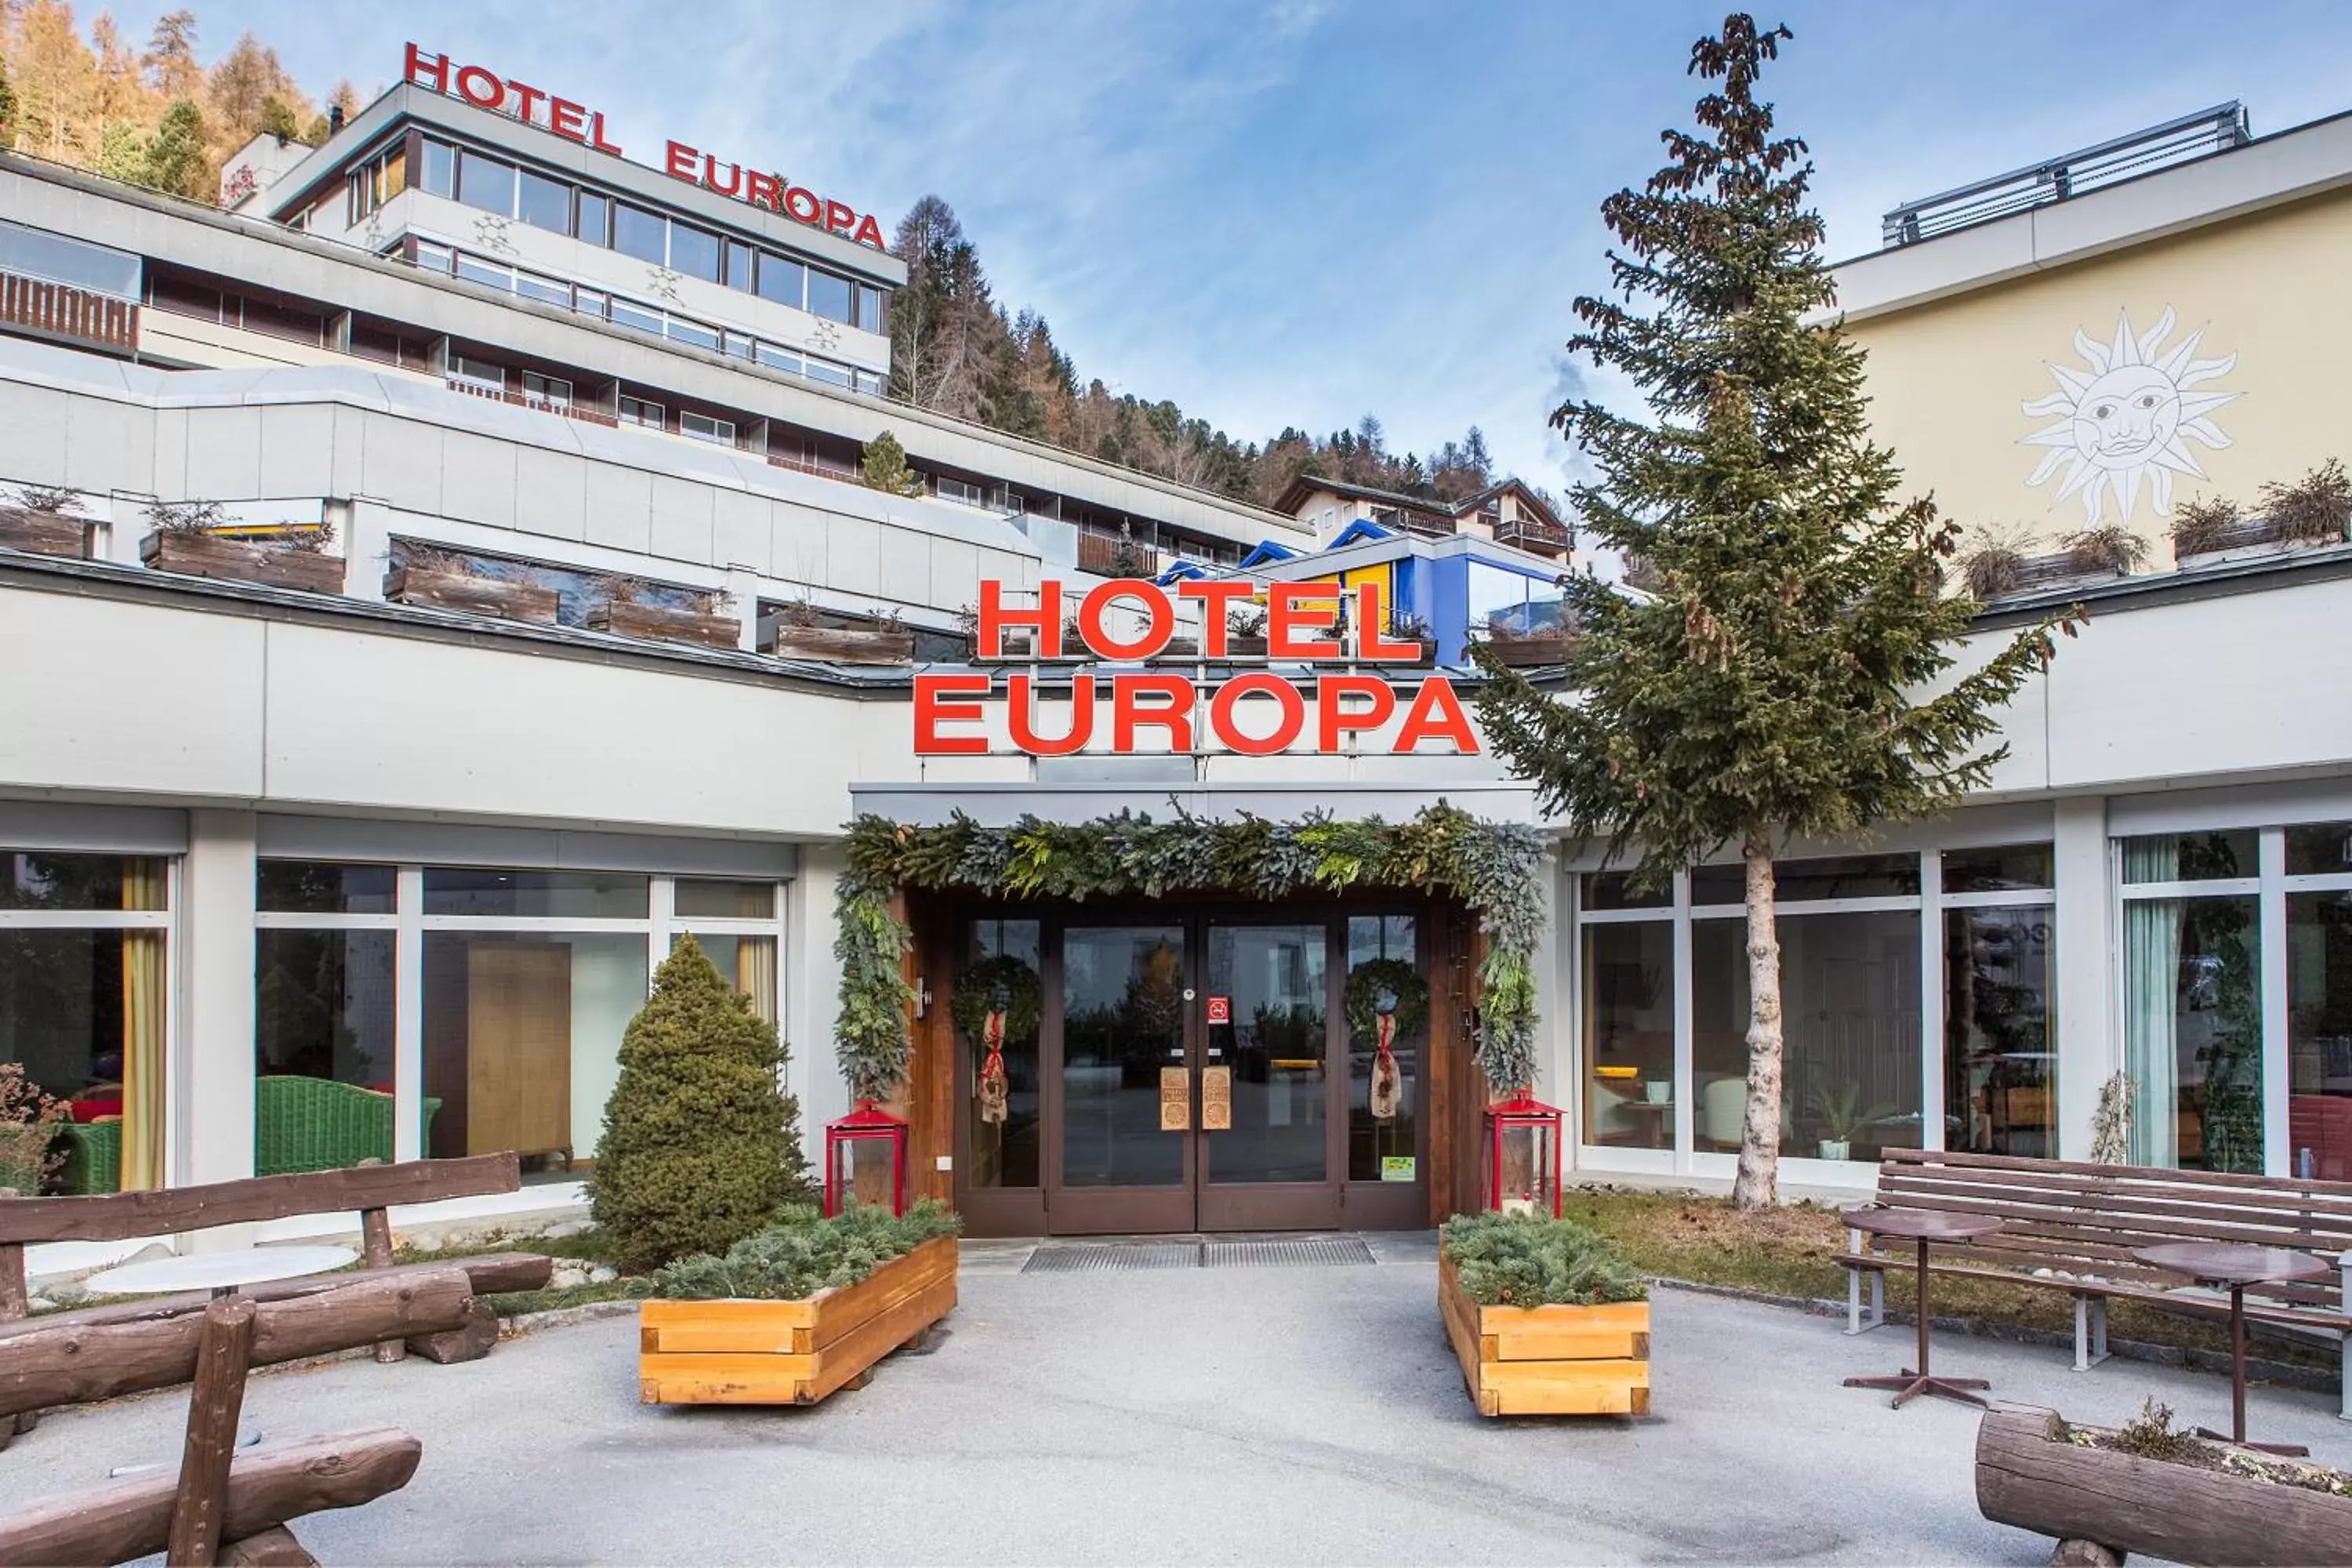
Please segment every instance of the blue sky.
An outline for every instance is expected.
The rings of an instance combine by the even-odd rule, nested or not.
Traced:
[[[401,7],[214,0],[197,6],[207,60],[252,28],[315,93],[347,76],[367,95],[397,76],[404,38],[600,107],[632,157],[655,158],[665,136],[767,167],[893,222],[921,194],[944,195],[978,244],[1001,300],[1041,310],[1084,376],[1179,405],[1247,440],[1290,424],[1326,432],[1376,412],[1396,449],[1425,450],[1477,423],[1504,465],[1557,489],[1570,461],[1545,418],[1574,375],[1561,357],[1574,296],[1605,283],[1598,203],[1655,168],[1661,126],[1689,123],[1688,43],[1721,21],[1721,5],[1512,0],[792,0],[547,6],[412,0]],[[1834,257],[1875,247],[1878,215],[1892,205],[2235,97],[2248,102],[2258,135],[2352,107],[2342,73],[2352,5],[2055,2],[1905,5],[1849,1],[1759,12],[1798,34],[1767,86],[1787,125],[1811,144]],[[142,39],[160,5],[117,8],[126,34]]]

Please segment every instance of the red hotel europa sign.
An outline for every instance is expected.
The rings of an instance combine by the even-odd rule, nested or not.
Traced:
[[[404,80],[473,106],[509,116],[611,155],[624,156],[622,147],[607,139],[604,113],[475,64],[462,64],[409,43],[405,47]],[[661,168],[671,176],[770,210],[879,250],[887,250],[877,219],[839,202],[823,198],[782,177],[725,162],[675,140],[667,142]]]
[[[1035,756],[1068,756],[1090,749],[1123,754],[1222,750],[1251,756],[1288,752],[1308,737],[1316,752],[1337,752],[1350,736],[1378,732],[1404,713],[1387,747],[1409,754],[1427,743],[1459,753],[1477,753],[1478,742],[1450,679],[1433,674],[1402,689],[1383,676],[1339,668],[1315,672],[1311,695],[1296,677],[1269,669],[1243,672],[1203,689],[1188,675],[1167,669],[1098,671],[1083,668],[1072,675],[1066,728],[1046,734],[1038,721],[1038,674],[1025,669],[1003,678],[1003,719],[1013,750]],[[1148,580],[1120,579],[1098,584],[1076,604],[1075,624],[1086,650],[1103,661],[1149,661],[1163,654],[1175,632],[1177,600],[1201,601],[1203,658],[1227,657],[1227,611],[1252,602],[1256,585],[1241,580],[1184,582],[1171,593]],[[1265,588],[1268,658],[1320,664],[1414,662],[1423,655],[1421,643],[1384,637],[1381,585],[1368,583],[1352,590],[1357,612],[1343,618],[1341,589],[1323,584],[1272,584]],[[998,677],[986,671],[920,672],[914,677],[914,752],[919,755],[987,754],[992,703],[999,698]],[[1065,596],[1058,581],[1042,581],[1034,607],[1007,605],[999,582],[982,583],[976,652],[982,660],[1004,658],[1007,630],[1026,630],[1042,658],[1064,658]],[[1142,626],[1130,636],[1114,635],[1108,621],[1114,606]]]

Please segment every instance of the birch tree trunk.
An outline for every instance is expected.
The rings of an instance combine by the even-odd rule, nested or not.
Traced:
[[[1784,1039],[1774,870],[1769,833],[1752,830],[1744,839],[1747,950],[1752,1010],[1748,1038],[1749,1058],[1743,1131],[1733,1194],[1735,1206],[1745,1211],[1777,1205],[1777,1172],[1782,1120]]]

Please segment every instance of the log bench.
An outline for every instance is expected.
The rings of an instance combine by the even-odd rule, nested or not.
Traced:
[[[54,1327],[106,1328],[203,1314],[209,1297],[198,1292],[28,1317],[26,1247],[36,1244],[71,1241],[105,1242],[173,1236],[219,1226],[267,1222],[319,1214],[357,1213],[362,1246],[362,1269],[367,1277],[411,1275],[450,1265],[394,1265],[388,1210],[390,1206],[516,1191],[520,1185],[519,1157],[509,1152],[456,1159],[363,1164],[341,1170],[291,1173],[165,1189],[85,1196],[14,1197],[0,1188],[0,1354],[10,1354],[24,1334]],[[535,1254],[499,1253],[455,1260],[469,1281],[474,1299],[466,1322],[385,1341],[375,1347],[378,1360],[391,1363],[412,1352],[439,1363],[486,1356],[498,1337],[495,1312],[480,1296],[544,1287],[551,1278],[552,1259]],[[245,1293],[261,1303],[296,1299],[347,1283],[352,1275],[338,1274],[255,1286]],[[16,1432],[31,1430],[37,1406],[0,1421],[0,1447]]]
[[[193,1384],[180,1466],[38,1501],[0,1518],[0,1568],[16,1564],[113,1564],[163,1552],[176,1564],[316,1564],[286,1525],[312,1511],[359,1505],[406,1485],[417,1468],[422,1447],[415,1438],[389,1426],[287,1440],[239,1451],[238,1432],[248,1369],[394,1340],[461,1331],[478,1307],[463,1268],[444,1266],[333,1276],[306,1292],[265,1302],[242,1294],[206,1300],[202,1310],[95,1325],[38,1321],[21,1325],[0,1350],[0,1423],[59,1405],[94,1402],[183,1384]]]
[[[2133,1249],[2168,1241],[2224,1242],[2289,1247],[2321,1256],[2337,1267],[2335,1280],[2249,1286],[2245,1304],[2247,1320],[2335,1339],[2340,1353],[2352,1361],[2352,1184],[1946,1152],[1887,1150],[1877,1174],[1876,1201],[1884,1205],[1990,1215],[2003,1222],[1998,1232],[1937,1247],[1929,1267],[1938,1273],[2066,1292],[2075,1313],[2075,1371],[2085,1371],[2107,1359],[2106,1306],[2119,1297],[2202,1316],[2227,1317],[2227,1298],[2138,1260]],[[1848,1268],[1849,1334],[1859,1333],[1885,1322],[1885,1271],[1915,1263],[1910,1255],[1872,1251],[1871,1237],[1849,1226],[1848,1249],[1836,1259]],[[2343,1417],[2352,1421],[2352,1364],[2340,1371]]]

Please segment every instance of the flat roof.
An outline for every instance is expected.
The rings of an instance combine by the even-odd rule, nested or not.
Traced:
[[[394,85],[270,185],[262,209],[278,222],[314,201],[321,186],[342,178],[352,163],[398,129],[414,123],[502,153],[571,179],[625,195],[631,201],[749,242],[784,250],[892,289],[906,284],[907,263],[891,255],[743,200],[730,197],[627,158],[600,152],[538,125],[473,106],[405,81]]]

